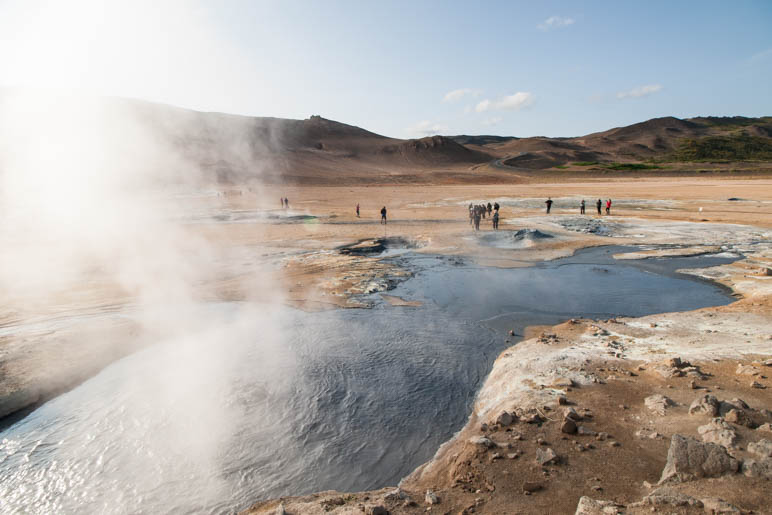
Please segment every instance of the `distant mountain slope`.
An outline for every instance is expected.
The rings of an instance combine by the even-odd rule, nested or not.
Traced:
[[[538,137],[493,141],[480,145],[480,149],[505,158],[505,163],[511,166],[529,169],[544,169],[579,162],[620,163],[637,161],[682,162],[710,160],[735,161],[760,160],[772,160],[772,117],[753,118],[739,117],[702,117],[682,120],[674,117],[664,117],[574,138],[552,138]]]

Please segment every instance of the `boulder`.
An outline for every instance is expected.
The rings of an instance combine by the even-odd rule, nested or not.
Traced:
[[[370,507],[366,510],[367,515],[389,515],[389,511],[383,506],[381,505],[378,505]]]
[[[575,512],[575,515],[614,515],[624,513],[623,508],[625,507],[612,501],[600,500],[595,500],[583,495],[580,499]]]
[[[747,426],[751,426],[753,423],[751,418],[745,410],[731,409],[724,415],[724,419],[728,422],[734,423],[740,425]]]
[[[693,438],[675,434],[672,437],[667,459],[659,484],[671,482],[681,482],[706,477],[717,477],[725,474],[738,472],[739,462],[727,453],[726,448],[713,443],[703,443]]]
[[[493,448],[497,446],[493,441],[486,437],[482,436],[474,436],[469,439],[470,443],[486,448]]]
[[[758,431],[767,432],[772,432],[772,424],[768,423],[764,423],[757,428]]]
[[[765,458],[760,460],[748,459],[743,461],[742,466],[742,473],[748,477],[758,477],[772,479],[772,458]]]
[[[554,450],[548,447],[549,448],[538,448],[536,451],[536,463],[542,466],[550,464],[556,464],[558,457]]]
[[[671,488],[666,487],[662,487],[655,490],[645,497],[639,502],[634,504],[633,507],[645,506],[684,507],[692,506],[693,507],[702,507],[703,503],[697,499],[681,493]]]
[[[581,421],[584,418],[580,415],[579,415],[573,407],[569,407],[564,409],[563,414],[564,418],[567,419],[573,420],[575,422]]]
[[[427,490],[425,496],[425,503],[431,505],[436,505],[440,503],[440,498],[431,490]]]
[[[748,375],[755,376],[760,374],[760,372],[755,366],[749,365],[738,364],[738,366],[736,370],[736,374],[741,375]]]
[[[756,442],[748,443],[747,450],[760,458],[772,458],[772,441],[763,439]]]
[[[693,401],[689,408],[689,414],[706,414],[712,417],[719,415],[719,407],[720,405],[718,400],[715,396],[708,394],[702,394]]]
[[[733,505],[719,498],[705,498],[701,499],[705,512],[712,515],[729,514],[739,514],[743,512]]]
[[[502,426],[509,426],[515,421],[515,417],[511,413],[504,411],[496,418],[496,423]]]
[[[703,441],[717,444],[729,448],[734,447],[737,441],[737,434],[731,425],[720,418],[714,418],[708,424],[698,427],[698,432],[702,437]]]
[[[645,399],[645,406],[652,411],[660,415],[664,416],[666,408],[675,405],[673,401],[667,397],[660,394],[656,394],[650,396]]]
[[[575,422],[569,418],[565,418],[561,426],[561,432],[568,434],[575,434],[577,431],[577,426]]]
[[[409,495],[405,491],[398,487],[397,488],[388,493],[384,497],[384,501],[389,502],[397,502],[408,499]]]

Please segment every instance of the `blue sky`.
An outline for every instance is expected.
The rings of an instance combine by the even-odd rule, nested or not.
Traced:
[[[317,114],[394,137],[415,137],[434,133],[573,136],[620,126],[660,116],[737,115],[772,116],[772,1],[708,2],[477,2],[278,1],[274,2],[240,1],[196,2],[192,0],[93,2],[0,1],[0,87],[27,86],[84,91],[89,93],[140,98],[192,108],[261,116],[304,118]]]

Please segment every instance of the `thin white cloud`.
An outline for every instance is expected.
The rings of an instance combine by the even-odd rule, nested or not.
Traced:
[[[482,121],[482,125],[487,126],[493,126],[497,125],[501,122],[503,118],[501,117],[492,117],[486,119]]]
[[[460,89],[453,90],[445,94],[443,98],[443,102],[449,103],[456,102],[467,96],[477,97],[483,92],[478,89],[462,88]]]
[[[749,64],[755,64],[760,63],[772,57],[772,47],[763,51],[757,53],[747,58],[746,62]]]
[[[539,29],[545,31],[553,29],[566,27],[571,25],[575,23],[574,19],[567,17],[555,16],[551,16],[543,22],[537,26]]]
[[[412,137],[422,137],[440,134],[440,133],[448,131],[448,126],[438,123],[425,120],[418,122],[412,126],[405,129],[405,132]]]
[[[618,99],[633,98],[638,98],[648,96],[652,94],[656,93],[662,90],[662,86],[659,84],[653,84],[651,85],[645,85],[636,87],[628,91],[619,92],[615,95]]]
[[[483,100],[476,105],[475,111],[479,113],[491,110],[520,110],[533,104],[534,100],[534,95],[529,92],[518,92],[514,94],[506,96],[494,101],[487,99]]]

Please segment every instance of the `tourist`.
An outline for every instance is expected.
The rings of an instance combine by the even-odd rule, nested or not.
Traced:
[[[498,203],[496,201],[493,206],[495,211],[499,211],[500,207]]]
[[[360,205],[361,204],[357,203],[356,208],[356,217],[360,217]]]
[[[600,199],[598,199],[596,203],[597,211],[598,215],[602,215],[602,210],[601,212],[602,206],[602,200]]]
[[[481,210],[479,205],[475,211],[474,220],[474,228],[477,232],[479,230],[480,222],[482,214]]]
[[[380,211],[381,215],[381,224],[386,224],[387,222],[387,210],[385,206],[384,205]]]
[[[487,209],[488,215],[490,215],[492,211],[492,205],[489,201],[487,204]]]
[[[493,215],[493,228],[494,230],[498,230],[499,218],[499,212],[497,209]]]
[[[608,215],[610,215],[610,211],[612,203],[611,199],[608,199],[606,203],[606,208],[605,208],[607,216]]]
[[[474,209],[472,205],[470,203],[469,212],[469,224],[472,225],[473,225],[474,213]]]
[[[580,205],[580,214],[585,214],[585,201],[586,200],[582,199]]]
[[[546,207],[546,213],[549,214],[550,214],[552,203],[553,205],[553,202],[550,197],[549,196],[547,201],[545,201]]]

